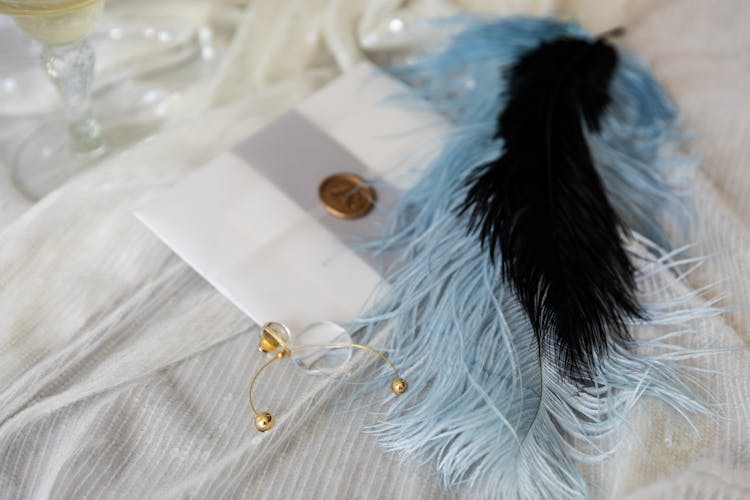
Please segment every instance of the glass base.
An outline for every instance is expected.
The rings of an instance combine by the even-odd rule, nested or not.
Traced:
[[[29,135],[17,148],[12,162],[13,166],[13,180],[19,190],[30,199],[35,201],[40,199],[89,167],[93,166],[106,152],[106,148],[101,144],[97,147],[93,143],[91,151],[84,152],[76,152],[70,149],[69,133],[65,123],[61,122],[57,123],[53,122],[44,124]]]
[[[180,115],[195,112],[192,94],[196,86],[219,69],[226,48],[221,39],[215,39],[213,28],[200,17],[183,18],[184,11],[180,10],[163,18],[138,8],[139,19],[133,20],[123,15],[105,19],[91,37],[97,52],[102,52],[102,69],[93,85],[90,110],[95,112],[101,130],[93,133],[89,127],[93,122],[82,120],[79,113],[68,114],[79,126],[80,130],[69,130],[65,123],[55,121],[62,114],[56,107],[52,86],[33,60],[43,49],[34,43],[23,52],[28,62],[20,78],[16,60],[7,68],[4,60],[0,62],[0,112],[18,117],[7,137],[23,138],[22,142],[15,140],[7,146],[14,181],[21,193],[35,201],[75,176],[115,153],[156,133],[162,125]],[[45,124],[27,137],[17,133],[28,125],[28,118],[35,119],[46,114]],[[106,149],[88,146],[86,140],[88,136],[104,137]],[[81,149],[94,149],[91,153],[70,151],[69,142]],[[44,66],[58,77],[59,68],[53,63]],[[0,24],[0,29],[13,27],[21,41],[26,39],[14,25],[10,27]],[[195,8],[203,12],[206,8],[203,2],[195,0]],[[74,68],[71,74],[80,74],[80,68]]]

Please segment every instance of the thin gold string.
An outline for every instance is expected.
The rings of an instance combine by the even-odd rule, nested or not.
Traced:
[[[294,348],[295,351],[313,348],[353,348],[363,350],[380,357],[391,369],[398,378],[400,378],[398,371],[391,361],[381,352],[369,346],[351,343],[326,343],[324,344],[313,344],[298,346]]]
[[[258,413],[254,405],[252,394],[253,394],[253,388],[258,378],[263,371],[270,365],[274,362],[278,360],[283,358],[285,356],[276,356],[268,361],[257,371],[252,380],[249,387],[249,401],[250,407],[254,415],[257,415]]]
[[[353,348],[362,350],[378,356],[387,364],[398,378],[400,378],[398,371],[391,361],[380,351],[365,345],[350,343],[328,343],[326,344],[312,344],[295,347],[294,351],[296,351],[313,348]],[[260,375],[264,370],[274,362],[287,356],[291,356],[293,351],[285,350],[280,353],[265,363],[256,373],[251,381],[249,388],[249,401],[250,407],[254,415],[258,414],[254,404],[252,395],[254,386]]]

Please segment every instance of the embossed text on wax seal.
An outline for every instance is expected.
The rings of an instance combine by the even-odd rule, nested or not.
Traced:
[[[323,180],[319,186],[318,192],[320,201],[328,212],[338,218],[353,219],[364,217],[373,209],[375,201],[375,192],[359,175],[348,173],[339,173],[330,176]]]

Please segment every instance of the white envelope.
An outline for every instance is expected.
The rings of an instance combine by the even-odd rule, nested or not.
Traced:
[[[404,175],[407,168],[423,165],[430,156],[439,153],[440,138],[447,126],[440,118],[404,99],[405,87],[367,62],[361,64],[304,101],[297,109],[199,169],[136,214],[160,238],[213,285],[256,322],[283,321],[295,332],[311,323],[327,320],[345,322],[358,316],[381,279],[379,265],[351,250],[350,239],[377,235],[399,191],[414,176]],[[337,219],[324,210],[317,197],[319,183],[331,173],[354,172],[376,181],[378,200],[372,213],[357,221]]]

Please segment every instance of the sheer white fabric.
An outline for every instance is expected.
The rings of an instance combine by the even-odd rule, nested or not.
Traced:
[[[445,492],[437,485],[429,464],[404,463],[380,449],[359,427],[369,418],[364,410],[342,413],[332,402],[340,398],[340,386],[325,379],[303,377],[290,367],[279,368],[256,398],[272,402],[284,419],[273,433],[259,436],[253,429],[246,398],[247,382],[262,360],[255,351],[256,332],[244,316],[174,256],[133,217],[132,211],[162,187],[234,144],[364,56],[384,58],[418,46],[433,37],[416,22],[419,17],[451,14],[460,8],[499,12],[551,12],[578,17],[594,32],[625,23],[629,31],[624,41],[647,61],[678,102],[684,114],[686,128],[694,133],[693,150],[700,159],[700,173],[694,185],[697,210],[693,253],[711,257],[691,281],[695,288],[717,283],[731,309],[724,317],[703,323],[694,345],[738,347],[736,351],[711,358],[706,366],[721,373],[710,380],[727,418],[696,422],[696,433],[677,416],[655,404],[644,403],[630,424],[634,432],[611,462],[586,469],[594,496],[604,498],[747,498],[750,494],[750,406],[750,363],[746,345],[750,338],[750,195],[750,107],[746,104],[750,82],[750,4],[739,0],[703,0],[646,2],[438,0],[256,0],[215,2],[195,15],[214,25],[231,41],[222,67],[186,91],[181,109],[155,136],[124,151],[32,206],[13,193],[7,174],[3,172],[0,247],[0,498],[471,498],[470,491]],[[130,16],[141,0],[111,1],[109,16]]]

